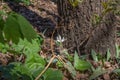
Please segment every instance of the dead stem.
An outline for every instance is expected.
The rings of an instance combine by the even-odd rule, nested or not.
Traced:
[[[37,76],[35,80],[39,80],[39,79],[42,75],[48,68],[54,59],[55,57],[56,59],[56,55],[54,55],[50,60],[49,62],[42,72]]]

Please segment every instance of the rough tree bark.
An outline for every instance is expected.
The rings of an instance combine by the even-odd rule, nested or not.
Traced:
[[[102,2],[109,1],[107,0],[82,0],[84,1],[77,6],[78,7],[73,7],[69,2],[69,0],[58,0],[57,4],[58,6],[58,11],[59,15],[61,18],[62,19],[58,20],[58,33],[67,39],[63,44],[65,48],[67,48],[70,52],[74,52],[76,50],[79,54],[79,55],[83,54],[87,54],[91,52],[91,49],[95,50],[98,53],[102,54],[106,54],[106,52],[109,48],[112,54],[115,54],[115,36],[116,28],[114,24],[115,20],[115,15],[114,17],[113,11],[111,11],[108,13],[106,13],[104,17],[102,15],[102,11],[104,10],[101,4]],[[99,15],[101,17],[103,17],[102,19],[98,24],[94,24],[94,20],[93,18],[95,14]]]

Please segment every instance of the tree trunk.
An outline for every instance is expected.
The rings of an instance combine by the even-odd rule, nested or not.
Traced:
[[[112,10],[108,11],[110,12],[103,13],[104,7],[103,9],[102,3],[106,1],[108,2],[110,0],[83,0],[83,2],[78,5],[79,6],[74,7],[70,4],[69,0],[58,0],[58,12],[61,19],[59,20],[58,21],[58,33],[63,37],[67,39],[63,44],[65,48],[67,48],[70,52],[74,52],[75,50],[80,54],[78,55],[84,54],[88,54],[90,53],[92,49],[98,53],[102,54],[106,54],[106,51],[109,49],[111,53],[111,54],[115,54],[115,36],[116,28],[114,24],[115,20],[115,17]]]

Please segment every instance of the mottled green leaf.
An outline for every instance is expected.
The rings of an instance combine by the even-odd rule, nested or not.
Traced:
[[[120,46],[116,44],[115,46],[116,48],[116,56],[114,56],[118,59],[120,55]]]
[[[20,27],[16,19],[11,15],[9,15],[7,19],[3,30],[5,35],[5,39],[6,37],[7,41],[11,41],[10,40],[16,43],[20,40],[18,39],[22,37],[22,35],[20,29]]]
[[[107,72],[108,71],[104,70],[100,67],[98,67],[93,73],[90,77],[89,80],[91,80],[95,79],[101,75]]]
[[[71,76],[73,77],[74,80],[76,75],[76,70],[75,69],[71,63],[71,62],[68,61],[65,65],[64,63],[64,67],[69,71],[70,74],[71,72]]]
[[[107,52],[107,62],[109,60],[111,56],[110,51],[110,49],[108,49]]]
[[[91,52],[92,57],[94,61],[98,61],[98,57],[96,52],[93,50]]]
[[[79,59],[79,57],[77,53],[75,53],[74,58],[74,66],[76,70],[84,71],[85,70],[90,69],[91,65],[90,63],[84,60]]]
[[[114,70],[112,71],[120,76],[120,69],[116,69]]]

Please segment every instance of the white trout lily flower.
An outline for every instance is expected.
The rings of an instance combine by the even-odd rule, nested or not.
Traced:
[[[57,39],[56,41],[61,43],[65,41],[66,40],[63,36],[63,38],[59,35],[58,34]]]

